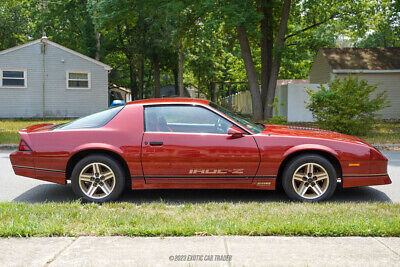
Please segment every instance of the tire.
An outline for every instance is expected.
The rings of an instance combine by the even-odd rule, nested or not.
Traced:
[[[335,191],[337,184],[337,174],[333,165],[325,158],[316,154],[306,154],[293,158],[287,165],[283,173],[282,180],[282,185],[285,192],[290,199],[298,201],[309,202],[314,202],[323,201],[329,199]]]
[[[72,189],[76,195],[86,202],[90,202],[101,203],[115,200],[120,196],[124,189],[125,183],[124,171],[120,164],[116,160],[106,155],[96,154],[94,155],[90,155],[80,160],[75,166],[72,172],[71,179]]]

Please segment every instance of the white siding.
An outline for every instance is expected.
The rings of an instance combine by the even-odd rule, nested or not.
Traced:
[[[321,50],[319,50],[310,69],[309,75],[309,79],[311,84],[321,84],[326,83],[331,80],[331,76],[332,70]]]
[[[380,118],[387,119],[391,119],[400,120],[400,73],[368,73],[363,74],[358,74],[359,78],[367,81],[370,85],[377,84],[378,86],[377,92],[387,91],[387,97],[390,102],[391,107],[386,108],[379,113],[382,117]],[[347,76],[349,74],[337,74],[338,77],[342,78]]]
[[[279,109],[278,107],[279,112],[279,116],[284,116],[286,119],[288,115],[288,84],[284,84],[286,85],[281,85],[276,87],[276,88],[275,96],[278,100]]]
[[[318,91],[320,84],[289,84],[287,89],[288,91],[287,95],[288,95],[287,103],[288,103],[287,121],[292,122],[309,122],[314,121],[312,114],[306,107],[306,103],[309,100],[309,96],[306,91],[309,88],[314,91]]]
[[[48,44],[46,48],[46,63],[45,70],[46,84],[45,115],[48,117],[71,117],[82,116],[105,109],[108,103],[108,72],[103,67],[56,47]],[[67,89],[67,71],[85,71],[90,72],[91,84],[91,89]]]
[[[46,52],[44,56],[45,64],[45,117],[75,117],[87,115],[91,113],[105,109],[108,103],[108,72],[104,67],[54,46],[46,42]],[[43,55],[41,52],[41,43],[39,42],[2,55],[0,55],[0,68],[6,68],[27,69],[27,89],[14,89],[0,88],[0,117],[4,118],[21,117],[41,117],[43,108],[43,89],[42,84],[43,78]],[[81,90],[75,90],[67,89],[66,73],[69,71],[87,71],[91,73],[91,89]]]
[[[18,50],[1,55],[0,56],[0,69],[4,68],[25,69],[27,70],[27,88],[0,88],[0,117],[4,118],[19,117],[38,117],[42,115],[42,56],[40,46],[40,42],[32,45],[24,47]]]

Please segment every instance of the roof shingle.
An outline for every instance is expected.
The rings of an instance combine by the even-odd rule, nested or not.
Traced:
[[[400,70],[400,47],[381,48],[380,47],[376,48],[321,48],[322,52],[332,69],[342,70],[346,69],[363,70]]]

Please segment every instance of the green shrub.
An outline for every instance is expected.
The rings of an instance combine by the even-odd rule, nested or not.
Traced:
[[[273,107],[273,117],[268,120],[268,123],[275,124],[286,124],[287,122],[285,117],[281,115],[279,115],[279,108],[285,104],[283,103],[279,103],[279,101],[277,97],[275,97],[274,100],[273,104],[269,105]]]
[[[312,113],[321,128],[353,135],[365,135],[371,128],[377,117],[376,113],[389,105],[386,100],[386,92],[382,92],[373,94],[377,90],[377,85],[369,85],[366,80],[361,80],[356,76],[348,76],[343,79],[337,78],[326,85],[328,86],[320,85],[320,90],[315,92],[310,89],[306,90],[310,97],[307,107]]]

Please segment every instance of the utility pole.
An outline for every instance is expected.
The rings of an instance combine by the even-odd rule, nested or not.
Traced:
[[[45,5],[44,0],[41,0],[41,7],[42,27],[42,36],[41,43],[42,63],[42,116],[44,119],[45,115],[45,60],[46,46],[45,42],[46,36],[44,28],[44,11]]]
[[[42,25],[42,36],[45,36],[44,27],[44,6],[45,8],[44,0],[41,0],[41,11],[42,23],[41,27]]]

